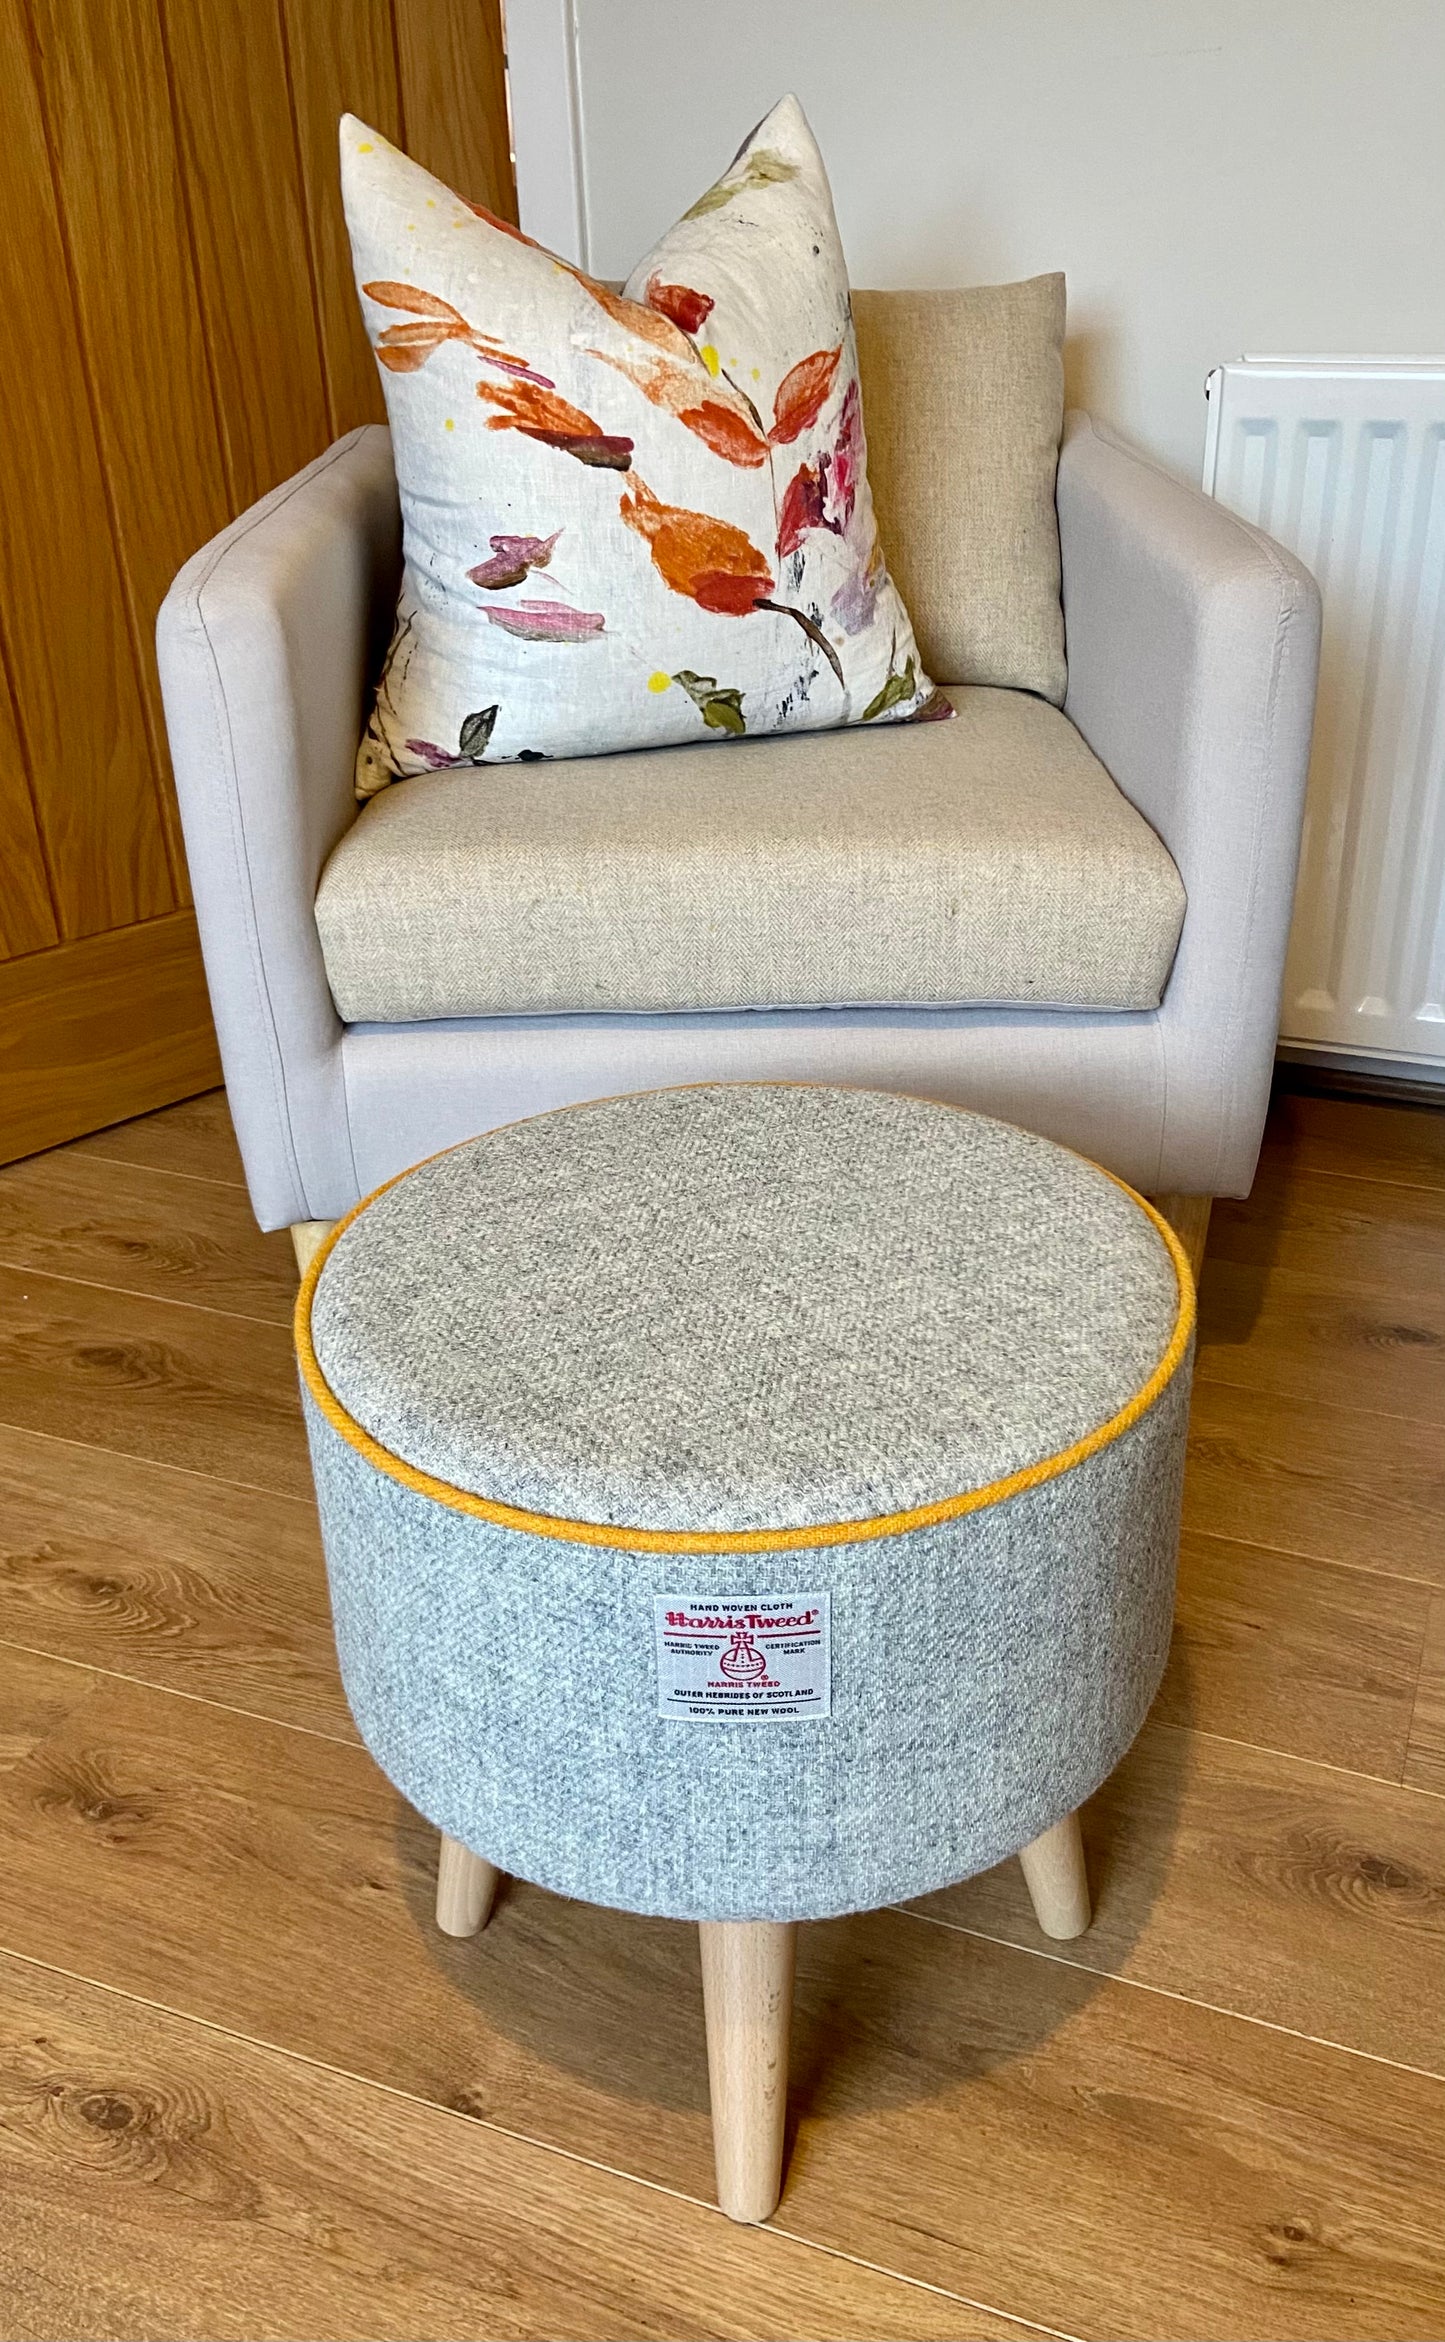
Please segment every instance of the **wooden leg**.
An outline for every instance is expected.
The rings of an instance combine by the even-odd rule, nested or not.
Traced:
[[[1044,1933],[1055,1940],[1069,1940],[1082,1934],[1091,1923],[1091,1909],[1078,1816],[1072,1813],[1022,1850],[1019,1857],[1038,1922]]]
[[[440,1841],[436,1904],[437,1927],[452,1937],[471,1937],[485,1926],[491,1912],[500,1874],[494,1866],[443,1833]]]
[[[317,1250],[335,1224],[333,1221],[317,1220],[291,1224],[290,1233],[300,1275],[304,1277]]]
[[[1198,1280],[1203,1265],[1212,1201],[1212,1196],[1163,1193],[1151,1198],[1156,1209],[1168,1222],[1180,1239],[1187,1254],[1194,1277]]]
[[[756,1922],[701,1922],[700,1938],[718,2200],[722,2210],[735,2222],[764,2222],[776,2208],[781,2188],[796,1927],[791,1923]]]

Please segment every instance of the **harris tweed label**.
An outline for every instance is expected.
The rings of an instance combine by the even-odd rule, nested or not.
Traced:
[[[830,1597],[827,1593],[763,1597],[656,1596],[654,1602],[659,1715],[670,1718],[776,1722],[828,1717],[831,1707]]]

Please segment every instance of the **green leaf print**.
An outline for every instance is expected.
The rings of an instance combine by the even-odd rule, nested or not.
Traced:
[[[772,150],[759,149],[749,157],[742,173],[736,178],[725,178],[715,183],[681,216],[686,220],[701,217],[721,209],[738,195],[748,190],[786,182],[798,176],[798,166]]]
[[[866,722],[911,699],[917,689],[914,657],[910,654],[902,674],[890,672],[885,683],[863,711],[860,722]]]
[[[740,736],[746,732],[741,690],[734,687],[719,687],[716,678],[699,674],[691,670],[682,670],[672,675],[672,680],[684,690],[698,708],[707,727]]]

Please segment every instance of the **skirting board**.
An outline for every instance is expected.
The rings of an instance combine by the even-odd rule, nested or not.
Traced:
[[[1445,1068],[1435,1075],[1415,1062],[1320,1049],[1298,1044],[1281,1044],[1277,1052],[1275,1088],[1281,1091],[1310,1091],[1372,1098],[1445,1110]]]

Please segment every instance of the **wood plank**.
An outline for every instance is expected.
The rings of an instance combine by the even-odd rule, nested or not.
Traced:
[[[93,339],[82,349],[71,270],[77,233],[96,244],[92,266],[108,267],[117,220],[94,210],[68,223],[72,250],[63,239],[24,0],[0,1],[0,311],[27,322],[27,357],[7,370],[5,420],[6,482],[0,501],[0,598],[11,677],[27,745],[38,820],[54,877],[58,935],[70,940],[164,915],[182,900],[168,859],[158,769],[143,721],[136,638],[126,606],[93,408],[98,356],[114,390],[115,352]],[[41,15],[40,47],[53,74],[56,43],[69,41],[69,27]],[[95,104],[97,89],[129,86],[127,76],[88,81],[82,100],[96,120],[118,109]],[[138,219],[133,185],[117,190],[109,211]],[[165,464],[150,463],[152,499],[176,455],[168,446]],[[164,334],[148,355],[152,372],[165,373],[154,353],[171,345]],[[110,12],[69,10],[90,20]]]
[[[374,2334],[431,2342],[437,2337],[796,2336],[1003,2338],[1028,2330],[764,2230],[738,2235],[716,2213],[457,2119],[64,1978],[6,1961],[0,1998],[1,2143],[8,2230],[0,2303],[4,2331],[29,2336],[276,2338],[276,2342]]]
[[[1445,1296],[1445,1190],[1309,1171],[1287,1156],[1266,1159],[1247,1202],[1218,1200],[1211,1220],[1210,1257],[1263,1269],[1280,1269],[1329,1280],[1338,1291],[1379,1289]]]
[[[290,1335],[287,1329],[0,1267],[0,1422],[294,1497],[309,1497],[311,1486]]]
[[[1445,1797],[1445,1597],[1436,1597],[1431,1606],[1404,1771],[1406,1783]]]
[[[508,124],[504,48],[500,0],[393,0],[406,152],[457,193],[513,221],[518,217]]]
[[[6,666],[3,628],[0,624],[0,870],[5,876],[0,891],[0,961],[47,948],[59,940],[32,797],[28,765],[22,746]]]
[[[109,0],[101,9],[73,0],[28,0],[82,332],[94,378],[107,386],[95,412],[108,499],[113,514],[151,749],[165,785],[178,888],[185,874],[168,765],[153,641],[155,613],[178,567],[232,517],[219,437],[218,406],[241,395],[239,386],[210,380],[170,99],[168,66],[156,0]]]
[[[1445,1586],[1445,1448],[1435,1427],[1298,1398],[1196,1379],[1192,1396],[1185,1502],[1185,1525],[1256,1544]]]
[[[54,1146],[78,1133],[215,1085],[220,1069],[193,912],[187,910],[140,925],[97,934],[0,965],[0,1163]]]
[[[223,1483],[66,1441],[0,1427],[0,1641],[345,1739],[356,1737],[338,1673],[318,1527],[311,1503]]]
[[[244,1189],[172,1177],[96,1156],[63,1152],[0,1168],[0,1263],[290,1326],[298,1278],[289,1234],[283,1230],[264,1235],[257,1227]]]
[[[1445,1996],[1437,1989],[1445,1915],[1445,1838],[1438,1801],[1411,1790],[1157,1724],[1150,1724],[1116,1773],[1085,1810],[1084,1828],[1095,1900],[1095,1923],[1066,1950],[1068,1959],[1364,2052],[1445,2074]],[[1026,1945],[1041,1943],[1016,1862],[930,1899],[922,1908],[991,1936]]]
[[[329,429],[285,46],[278,12],[239,0],[160,0],[204,331],[213,380],[222,387],[219,416],[230,504],[241,510],[301,468],[328,445]]]
[[[1244,1388],[1445,1426],[1445,1298],[1415,1291],[1337,1288],[1332,1279],[1279,1268],[1261,1269],[1211,1257],[1201,1282],[1197,1374]]]
[[[1287,1152],[1299,1168],[1439,1188],[1445,1187],[1445,1110],[1429,1106],[1277,1091],[1272,1103],[1265,1141],[1266,1158],[1277,1150]]]
[[[1399,1782],[1402,1775],[1430,1600],[1429,1588],[1187,1531],[1182,1540],[1174,1641],[1169,1667],[1153,1713],[1158,1719]]]
[[[1445,2300],[1445,2091],[1438,2083],[893,1912],[802,1929],[792,2088],[796,2130],[780,2227],[1070,2334],[1124,2338],[1207,2333],[1317,2342],[1436,2337]],[[359,1750],[111,1683],[0,1785],[13,1888],[0,1927],[11,1949],[691,2193],[710,2195],[711,2177],[695,1929],[595,1910],[510,1884],[485,1935],[465,1945],[441,1940],[428,1919],[435,1843]],[[741,2238],[720,2245],[732,2300]],[[637,2318],[648,2308],[654,2273],[639,2264]],[[782,2305],[754,2303],[762,2333]]]
[[[72,1157],[85,1155],[162,1171],[173,1176],[184,1176],[244,1187],[245,1176],[224,1089],[216,1088],[153,1113],[111,1125],[73,1144]]]
[[[0,1784],[8,1893],[0,1901],[0,1945],[464,2112],[555,2140],[609,2164],[710,2199],[713,2174],[695,1929],[605,1912],[505,1884],[486,1934],[465,1943],[439,1937],[432,1920],[438,1836],[405,1804],[362,1748],[101,1677],[85,1724],[51,1736]],[[12,1658],[0,1644],[0,1688]]]
[[[92,1693],[96,1679],[85,1667],[62,1665],[43,1655],[18,1650],[6,1652],[3,1667],[3,1697],[0,1701],[0,1774],[17,1766]]]
[[[357,115],[394,144],[403,144],[390,0],[283,0],[283,23],[290,66],[332,435],[336,436],[364,423],[386,421],[377,366],[362,323],[340,193],[337,124],[343,111]]]

